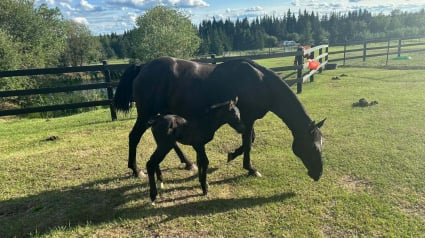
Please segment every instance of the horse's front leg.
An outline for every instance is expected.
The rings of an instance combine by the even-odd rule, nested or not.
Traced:
[[[180,160],[180,162],[185,164],[185,169],[188,170],[195,170],[197,169],[196,165],[195,165],[190,161],[177,144],[178,143],[175,143],[173,148],[176,153],[178,156]]]
[[[244,152],[244,148],[242,144],[240,147],[236,149],[233,153],[228,153],[228,162],[231,162],[232,161],[242,154]],[[255,139],[255,132],[253,128],[252,131],[252,137],[251,142],[254,143]]]
[[[133,172],[134,177],[144,176],[144,174],[137,166],[136,156],[137,146],[142,136],[146,130],[147,128],[147,121],[143,118],[140,116],[138,116],[135,125],[134,125],[132,130],[129,135],[129,149],[128,166]]]
[[[250,156],[253,134],[252,136],[253,130],[253,122],[249,123],[246,123],[245,126],[246,126],[245,131],[242,136],[242,145],[244,154],[243,161],[243,168],[247,170],[248,170],[248,175],[251,176],[261,177],[261,174],[252,166]]]
[[[200,146],[198,146],[194,147],[197,153],[197,158],[198,172],[199,180],[203,193],[203,195],[207,195],[208,193],[207,173],[208,165],[209,165],[209,161],[206,154],[204,145]]]

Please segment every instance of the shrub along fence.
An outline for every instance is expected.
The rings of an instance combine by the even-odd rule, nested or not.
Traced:
[[[62,110],[70,109],[83,108],[101,106],[109,106],[112,120],[117,120],[117,115],[115,109],[112,103],[113,99],[113,90],[118,83],[111,81],[111,71],[123,71],[130,65],[126,64],[107,65],[107,61],[103,61],[103,65],[74,67],[58,68],[35,69],[11,71],[6,71],[0,72],[0,78],[20,76],[49,75],[83,72],[88,72],[101,71],[104,76],[104,81],[95,83],[73,85],[69,86],[57,87],[40,88],[21,90],[14,90],[0,91],[0,98],[35,95],[40,94],[49,94],[80,91],[87,90],[93,90],[106,89],[107,93],[107,98],[100,100],[87,101],[83,102],[42,106],[14,109],[0,110],[0,116],[15,115]],[[285,72],[292,71],[282,77],[291,85],[297,83],[297,93],[302,93],[302,83],[309,79],[313,83],[315,72],[321,72],[328,61],[328,45],[322,45],[317,47],[307,48],[300,47],[297,52],[288,53],[273,55],[268,54],[264,55],[246,57],[254,60],[258,59],[294,56],[294,65],[284,67],[270,68],[275,71]],[[213,57],[210,59],[197,60],[199,61],[212,63],[223,62],[232,58],[223,58],[217,59]],[[303,69],[309,68],[309,61],[305,62],[306,58],[313,60],[321,64],[307,72]],[[232,57],[236,59],[241,57]]]

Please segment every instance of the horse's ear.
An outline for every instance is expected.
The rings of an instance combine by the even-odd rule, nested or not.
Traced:
[[[237,101],[231,100],[228,102],[229,108],[230,111],[233,107],[235,107]]]
[[[237,104],[238,100],[238,96],[236,96],[234,102],[235,106]]]
[[[316,125],[317,128],[321,128],[326,120],[328,118],[326,118],[324,119],[318,123]]]

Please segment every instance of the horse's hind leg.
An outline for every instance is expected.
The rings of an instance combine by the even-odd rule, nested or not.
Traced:
[[[129,148],[128,167],[133,171],[133,175],[136,177],[143,176],[144,174],[137,166],[136,156],[137,146],[142,136],[146,130],[147,128],[147,124],[146,120],[139,116],[138,115],[135,125],[134,125],[132,130],[129,135]]]
[[[195,165],[190,161],[177,144],[176,142],[173,147],[174,150],[178,156],[180,160],[180,162],[185,164],[185,169],[188,170],[197,170],[196,165]]]

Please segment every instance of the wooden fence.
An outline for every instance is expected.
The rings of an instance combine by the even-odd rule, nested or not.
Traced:
[[[272,58],[285,57],[294,57],[294,64],[290,66],[286,66],[271,68],[270,69],[276,72],[291,72],[286,74],[281,77],[290,85],[297,84],[297,93],[302,93],[302,83],[306,82],[309,78],[312,83],[314,80],[314,74],[318,72],[321,73],[325,67],[328,62],[329,52],[329,45],[318,45],[320,46],[305,48],[307,47],[298,47],[297,52],[289,52],[270,54],[255,55],[249,56],[245,56],[245,58],[249,58],[253,60]],[[219,62],[223,62],[234,59],[241,58],[240,56],[230,57],[223,57],[217,58],[213,54],[210,59],[200,59],[195,61],[206,63],[210,63],[214,64]],[[305,62],[305,59],[311,59],[319,62],[320,64],[318,68],[314,70],[305,71],[305,69],[308,69],[308,62]]]
[[[0,77],[28,76],[33,75],[45,75],[84,72],[100,71],[103,72],[105,78],[104,82],[60,87],[44,88],[20,90],[0,91],[0,98],[4,97],[23,96],[41,94],[45,94],[65,92],[69,92],[86,90],[107,89],[107,99],[101,100],[75,103],[56,105],[43,106],[17,109],[1,110],[0,112],[0,116],[13,115],[41,112],[79,108],[101,106],[110,106],[112,120],[116,120],[117,118],[116,112],[112,104],[113,94],[113,89],[116,85],[111,80],[110,71],[123,70],[127,68],[129,64],[109,65],[104,60],[103,65],[74,67],[57,68],[35,69],[11,71],[6,71],[0,72]]]
[[[113,90],[117,83],[111,82],[111,71],[125,70],[130,65],[126,64],[109,65],[104,60],[103,65],[59,68],[35,69],[26,70],[8,71],[0,72],[0,78],[5,77],[43,75],[99,71],[103,72],[105,78],[104,82],[62,87],[42,88],[34,89],[18,90],[0,91],[0,98],[5,97],[22,96],[79,91],[86,90],[90,90],[107,89],[107,99],[102,100],[65,104],[44,106],[16,109],[0,110],[0,116],[14,115],[70,109],[100,106],[109,106],[112,120],[117,120],[117,115],[114,106],[112,105],[113,95]],[[302,93],[302,83],[309,79],[313,83],[315,72],[321,72],[328,61],[328,45],[319,46],[307,49],[301,48],[296,52],[272,55],[268,54],[264,55],[247,57],[245,58],[258,59],[294,56],[294,65],[281,67],[271,69],[275,71],[293,71],[282,77],[290,84],[297,83],[297,93]],[[311,70],[305,73],[304,69],[308,68],[308,63],[304,63],[306,58],[317,60],[320,64],[319,68],[315,70]],[[216,59],[213,57],[210,59],[197,60],[199,61],[212,63],[223,62],[232,58],[224,58]],[[241,57],[232,57],[236,59]],[[318,52],[317,57],[315,52]]]
[[[331,52],[332,58],[331,63],[336,62],[342,62],[342,65],[345,66],[349,60],[361,60],[362,62],[366,62],[368,58],[379,57],[384,57],[386,67],[388,65],[390,57],[391,56],[395,58],[404,59],[403,57],[409,57],[406,54],[412,53],[425,52],[425,44],[424,37],[418,38],[420,37],[410,38],[391,39],[381,40],[373,40],[352,42],[346,41],[344,43],[332,45],[332,47],[343,47],[343,50]]]

